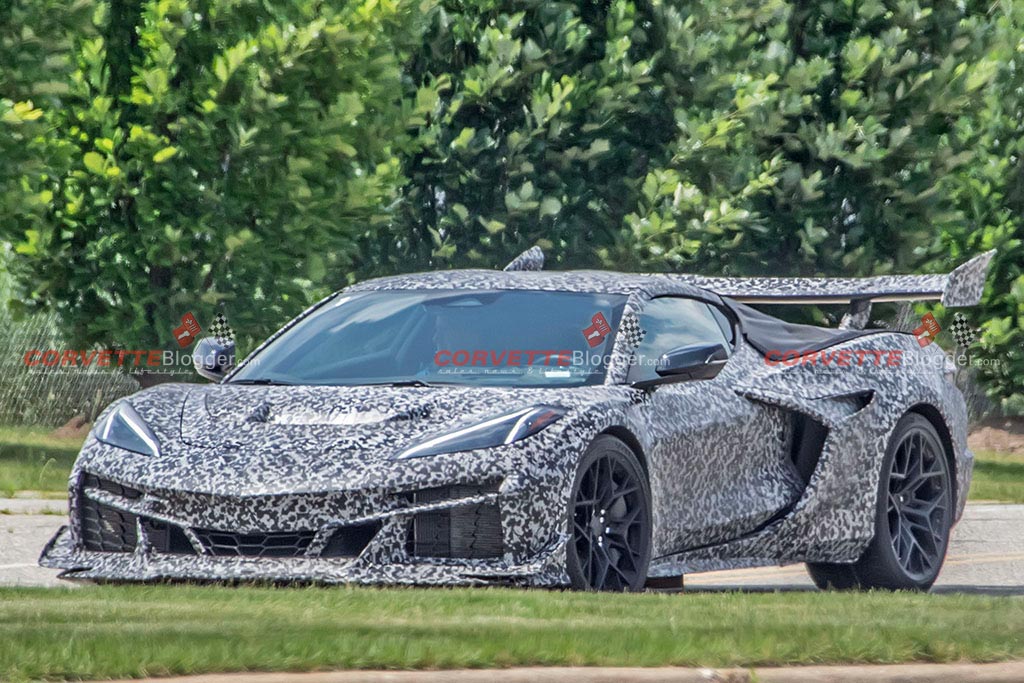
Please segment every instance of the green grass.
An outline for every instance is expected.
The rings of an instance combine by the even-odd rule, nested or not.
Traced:
[[[1024,598],[953,595],[797,593],[753,594],[592,594],[504,589],[420,589],[211,587],[181,586],[100,586],[77,590],[0,588],[0,679],[129,677],[243,670],[290,671],[349,668],[409,669],[532,665],[747,666],[786,664],[993,661],[1024,658]]]
[[[977,454],[969,498],[973,500],[983,500],[1013,503],[1024,503],[1024,456],[982,451]]]
[[[62,494],[66,491],[68,474],[82,443],[82,438],[60,439],[52,437],[49,429],[25,427],[0,427],[0,496],[10,497],[17,491],[39,491]]]
[[[281,589],[180,586],[105,586],[73,590],[0,588],[0,680],[124,677],[249,670],[308,670],[334,668],[439,668],[532,665],[662,665],[743,666],[853,662],[992,661],[1024,658],[1024,598],[951,595],[785,593],[779,594],[588,595],[543,591],[322,588]],[[82,440],[51,438],[47,430],[0,427],[0,496],[26,489],[64,495],[67,474]],[[984,452],[978,453],[971,499],[1024,502],[1024,457]]]

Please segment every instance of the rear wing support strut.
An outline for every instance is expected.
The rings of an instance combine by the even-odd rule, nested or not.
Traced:
[[[869,299],[857,299],[851,301],[849,310],[843,316],[839,325],[839,329],[864,329],[869,322],[873,302]]]

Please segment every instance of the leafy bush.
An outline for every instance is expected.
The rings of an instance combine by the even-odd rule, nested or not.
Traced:
[[[992,59],[1001,65],[992,86],[982,93],[984,106],[972,124],[980,133],[975,162],[958,175],[955,192],[965,220],[942,235],[948,252],[962,258],[994,247],[1000,251],[989,275],[982,307],[967,314],[972,323],[981,327],[982,335],[972,351],[979,362],[977,374],[988,393],[1006,415],[1024,415],[1024,240],[1024,98],[1024,53],[1019,49],[1024,23],[1024,5],[1006,2],[989,26]]]
[[[829,275],[948,270],[984,249],[1000,249],[984,304],[971,318],[986,325],[977,354],[1001,362],[979,370],[1006,410],[1024,410],[1024,341],[1020,313],[1024,305],[1021,143],[1024,10],[1016,3],[816,2],[710,0],[706,2],[506,3],[444,1],[410,70],[421,85],[442,78],[452,86],[421,135],[422,148],[407,161],[406,201],[387,241],[377,232],[364,245],[376,270],[500,264],[524,248],[540,243],[561,266],[607,266],[630,270],[673,270],[730,274]]]
[[[990,54],[990,18],[983,8],[960,9],[948,2],[922,8],[917,2],[748,3],[725,0],[697,3],[579,3],[521,2],[514,6],[483,0],[471,3],[445,2],[410,72],[423,84],[443,74],[452,87],[423,133],[424,148],[408,161],[407,214],[382,266],[408,262],[492,265],[535,243],[552,246],[554,255],[568,263],[733,272],[864,273],[917,267],[940,250],[940,236],[963,219],[950,195],[960,171],[970,165],[980,132],[970,124],[983,107],[981,95],[999,67]]]
[[[377,269],[456,265],[498,266],[535,243],[545,247],[552,258],[566,265],[596,264],[595,247],[614,243],[624,217],[635,207],[638,187],[652,157],[663,157],[672,135],[671,109],[665,106],[661,85],[653,79],[656,40],[648,36],[642,9],[630,2],[519,2],[513,6],[493,0],[443,2],[409,71],[416,82],[427,85],[441,81],[447,87],[435,113],[420,131],[421,149],[406,161],[407,191],[391,237],[374,234],[364,245]]]
[[[41,191],[47,198],[46,212],[21,233],[17,246],[23,282],[32,283],[28,298],[55,306],[77,343],[105,342],[129,347],[172,346],[172,329],[186,311],[194,311],[201,322],[210,321],[215,306],[226,305],[231,323],[251,336],[263,336],[324,292],[324,283],[353,267],[356,237],[380,220],[402,184],[398,156],[420,114],[404,97],[401,61],[418,35],[416,6],[403,0],[368,0],[342,3],[270,2],[240,5],[230,0],[129,2],[96,2],[96,24],[103,35],[80,38],[63,105],[50,112],[49,129],[34,141],[50,160]]]
[[[0,13],[0,59],[18,63],[17,78],[2,75],[0,151],[26,162],[0,178],[12,219],[2,229],[17,246],[25,303],[55,307],[73,338],[88,343],[168,345],[173,324],[189,309],[205,320],[222,304],[237,327],[256,339],[328,289],[366,275],[431,268],[500,265],[534,243],[545,247],[557,266],[758,274],[823,275],[947,270],[985,248],[1000,249],[983,308],[971,318],[985,325],[979,353],[1003,363],[979,370],[1006,410],[1024,410],[1023,247],[1024,195],[1021,164],[1024,12],[1019,3],[925,2],[921,0],[601,1],[395,0],[270,0],[257,4],[218,0],[79,0],[75,12],[93,11],[95,30],[57,21],[16,0],[14,13]],[[53,37],[25,49],[24,26]],[[61,94],[43,101],[28,88],[38,82]]]
[[[0,160],[0,214],[4,219],[0,226],[0,238],[23,239],[23,229],[31,226],[31,221],[46,213],[52,194],[41,190],[41,178],[48,170],[41,143],[48,134],[49,123],[44,117],[45,112],[57,110],[69,90],[68,76],[73,67],[74,37],[88,35],[89,17],[89,0],[62,2],[58,0],[9,0],[0,4]]]

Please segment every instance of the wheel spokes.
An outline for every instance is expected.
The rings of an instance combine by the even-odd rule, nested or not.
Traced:
[[[580,569],[591,589],[602,590],[623,590],[632,586],[640,572],[643,525],[646,502],[640,485],[626,466],[611,457],[602,457],[594,461],[582,476],[573,508],[572,528]]]
[[[895,451],[890,473],[886,509],[893,553],[901,566],[911,577],[922,578],[930,573],[941,561],[945,548],[949,512],[948,467],[940,446],[922,430],[916,430],[906,435]]]

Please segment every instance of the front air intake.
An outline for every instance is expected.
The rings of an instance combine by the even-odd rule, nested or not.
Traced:
[[[190,555],[196,555],[195,550],[181,526],[142,517],[141,522],[150,548],[154,551],[160,553]]]
[[[84,489],[96,489],[125,499],[136,499],[142,496],[141,491],[85,472],[81,477],[78,491],[79,511],[79,528],[83,547],[90,551],[130,553],[134,551],[138,541],[137,516],[91,499],[84,494]]]
[[[284,558],[304,556],[315,535],[315,531],[300,531],[257,533],[239,533],[197,528],[192,531],[208,553],[214,556],[260,558]]]
[[[138,540],[137,527],[137,516],[84,497],[80,498],[80,528],[83,547],[91,551],[131,553],[135,548]]]
[[[84,472],[80,480],[80,485],[82,489],[90,488],[101,490],[116,496],[133,500],[141,498],[143,494],[140,490],[106,479]]]
[[[484,559],[500,558],[504,553],[503,536],[500,509],[497,503],[470,503],[446,509],[415,514],[410,522],[407,540],[407,551],[410,556],[422,558]],[[411,494],[411,503],[420,505],[471,497],[497,492],[498,484],[478,486],[459,485],[420,490]]]
[[[334,531],[320,554],[321,557],[338,558],[352,558],[357,557],[362,553],[382,527],[382,522],[374,522],[342,526]]]

